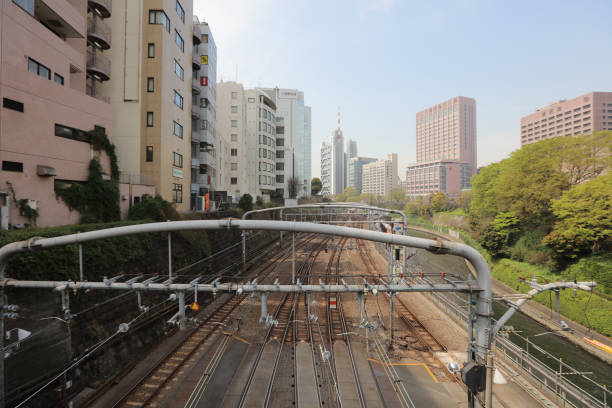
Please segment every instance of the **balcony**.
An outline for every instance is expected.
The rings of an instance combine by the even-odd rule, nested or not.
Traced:
[[[196,95],[200,94],[200,85],[197,77],[193,76],[191,84],[192,84],[192,93]]]
[[[202,35],[201,30],[199,26],[194,24],[193,27],[193,45],[197,46],[198,45],[201,43],[201,39]]]
[[[88,9],[102,17],[107,18],[111,16],[112,8],[112,0],[88,0]]]
[[[94,50],[87,50],[87,73],[97,80],[104,81],[110,79],[110,61],[98,51]]]
[[[201,138],[200,134],[198,130],[192,130],[191,137],[192,142],[200,143],[200,138]]]
[[[192,158],[191,161],[191,168],[199,168],[200,164],[200,162],[199,158]]]
[[[87,25],[87,38],[90,43],[101,49],[106,50],[111,47],[111,31],[110,27],[99,18],[94,15],[94,17],[88,16]]]
[[[196,53],[192,53],[192,67],[194,71],[196,71],[200,70],[200,67],[201,63],[199,55]]]
[[[191,112],[193,120],[194,119],[199,119],[200,117],[200,109],[198,105],[194,105],[192,104]]]

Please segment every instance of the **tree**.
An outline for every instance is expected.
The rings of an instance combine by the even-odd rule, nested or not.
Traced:
[[[575,259],[581,254],[598,251],[603,243],[612,236],[612,174],[606,174],[597,177],[587,182],[573,187],[552,203],[552,211],[556,219],[553,230],[544,238],[543,243],[553,249],[560,260],[568,260]]]
[[[404,191],[401,189],[396,189],[391,191],[388,198],[390,202],[389,201],[389,206],[394,209],[402,209],[404,206],[406,202],[406,197]]]
[[[470,212],[470,208],[472,199],[472,194],[473,194],[471,190],[467,190],[462,192],[459,199],[459,206],[466,214]]]
[[[245,212],[250,211],[253,209],[253,200],[251,195],[247,193],[242,195],[239,201],[238,206],[240,208]]]
[[[439,212],[447,210],[449,205],[449,199],[444,192],[437,192],[433,197],[431,201],[431,207],[433,212]]]
[[[298,179],[295,177],[290,177],[288,180],[288,195],[290,199],[294,199],[297,198],[298,189],[299,183]]]
[[[255,205],[260,208],[263,208],[264,206],[264,202],[262,197],[261,196],[257,196],[256,198]]]
[[[128,220],[142,220],[165,221],[169,219],[174,220],[179,218],[178,214],[170,202],[166,201],[159,195],[152,197],[147,194],[143,194],[139,203],[133,205],[128,212]]]
[[[311,195],[317,195],[322,189],[322,182],[320,178],[316,177],[313,177],[311,181]]]

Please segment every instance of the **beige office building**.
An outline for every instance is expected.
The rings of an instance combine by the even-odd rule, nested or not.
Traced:
[[[241,83],[231,82],[220,82],[217,86],[217,118],[216,122],[218,139],[223,138],[230,154],[224,159],[225,163],[219,163],[219,168],[225,167],[225,178],[229,183],[221,186],[227,190],[228,200],[237,202],[242,194],[248,193],[247,163],[246,124],[245,91]]]
[[[110,99],[113,113],[113,140],[117,148],[122,180],[134,184],[152,183],[163,198],[175,203],[178,211],[189,211],[191,171],[191,119],[199,113],[192,110],[192,64],[198,63],[192,59],[192,44],[202,40],[192,36],[192,1],[162,0],[135,1],[129,0],[112,0],[114,13],[108,21],[113,33],[113,46],[110,51],[112,81],[102,84],[97,91]]]
[[[570,100],[560,100],[538,109],[533,113],[521,118],[521,146],[542,140],[562,136],[585,134],[605,130],[612,130],[612,92],[591,92]]]
[[[108,157],[92,145],[89,131],[96,127],[103,127],[112,141],[111,106],[102,98],[96,99],[95,87],[110,78],[109,62],[106,57],[111,50],[111,32],[107,22],[113,11],[109,1],[56,0],[52,1],[16,0],[0,0],[0,95],[2,99],[2,108],[0,112],[0,154],[2,165],[0,176],[0,224],[1,228],[22,227],[35,223],[39,226],[55,226],[80,222],[80,213],[71,210],[55,193],[59,190],[87,180],[89,164],[92,158],[98,157],[105,173],[110,176],[110,163]],[[39,217],[28,216],[32,210],[37,210]],[[19,200],[28,205],[18,205]]]
[[[397,154],[393,153],[388,155],[387,159],[374,162],[363,165],[362,170],[362,193],[368,193],[382,196],[386,196],[394,190],[399,188],[398,167],[398,161]]]

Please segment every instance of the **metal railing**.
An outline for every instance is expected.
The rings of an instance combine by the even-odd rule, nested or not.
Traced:
[[[111,31],[110,27],[99,18],[94,15],[93,18],[90,14],[87,19],[87,36],[94,36],[103,41],[106,44],[101,44],[104,49],[110,48],[111,44]]]
[[[569,407],[607,407],[607,402],[612,396],[610,390],[586,376],[556,357],[537,346],[532,344],[533,348],[553,359],[554,363],[559,366],[560,370],[556,371],[522,348],[506,338],[498,336],[495,342],[495,349],[501,357],[515,368],[537,382],[541,387],[546,389],[557,397],[557,402]],[[445,295],[437,293],[428,294],[453,318],[467,327],[468,318],[467,313]],[[601,398],[597,397],[570,381],[564,376],[568,374],[580,377],[601,391]],[[524,338],[516,333],[518,337]]]
[[[104,75],[108,78],[110,77],[110,60],[101,54],[101,52],[88,50],[87,53],[87,61],[86,61],[88,69],[92,68],[100,73]]]
[[[154,179],[152,175],[143,174],[126,172],[120,172],[120,176],[119,179],[120,183],[125,184],[141,185],[150,186],[154,186]]]
[[[112,0],[88,0],[88,2],[89,6],[100,11],[104,17],[110,17],[110,15],[112,11]]]

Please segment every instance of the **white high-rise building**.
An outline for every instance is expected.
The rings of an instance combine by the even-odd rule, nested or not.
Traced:
[[[389,154],[387,159],[378,161],[364,165],[362,169],[362,192],[383,196],[387,196],[392,190],[399,188],[397,153]]]
[[[246,120],[245,97],[245,92],[242,84],[233,82],[220,82],[217,86],[217,136],[224,138],[225,144],[229,150],[229,156],[224,160],[226,165],[229,164],[229,168],[226,167],[226,178],[230,182],[225,186],[229,200],[237,201],[244,194],[248,192],[247,165]]]
[[[242,107],[246,112],[246,152],[248,191],[254,198],[261,196],[265,201],[269,201],[271,193],[276,190],[276,105],[266,92],[260,89],[251,89],[246,91],[246,105]]]
[[[310,108],[304,105],[304,93],[296,89],[272,88],[262,88],[276,104],[276,141],[277,145],[276,152],[277,165],[276,170],[276,191],[282,193],[284,198],[288,198],[288,180],[294,176],[298,181],[298,196],[308,196],[310,192],[311,164],[311,139]]]
[[[302,185],[301,196],[306,197],[310,197],[311,189],[312,170],[311,165],[312,150],[311,131],[311,107],[307,106],[304,106],[304,129],[303,138],[299,139],[298,150],[298,174],[300,178],[300,182]]]
[[[332,132],[330,140],[332,161],[331,166],[331,194],[340,194],[344,191],[345,185],[345,165],[344,142],[343,134],[340,125],[340,114],[338,114],[338,128]]]
[[[331,184],[332,162],[332,148],[331,144],[326,142],[321,142],[321,176],[322,186],[321,195],[326,196],[331,194]]]
[[[208,23],[199,21],[198,16],[193,16],[193,34],[194,38],[192,67],[193,71],[192,87],[191,154],[192,163],[191,180],[191,210],[200,211],[205,210],[205,195],[209,193],[209,199],[211,203],[215,201],[214,192],[218,188],[217,184],[217,158],[219,146],[216,135],[216,85],[217,49]],[[221,201],[224,197],[219,194],[216,201]],[[211,205],[210,210],[214,209],[214,205]]]

